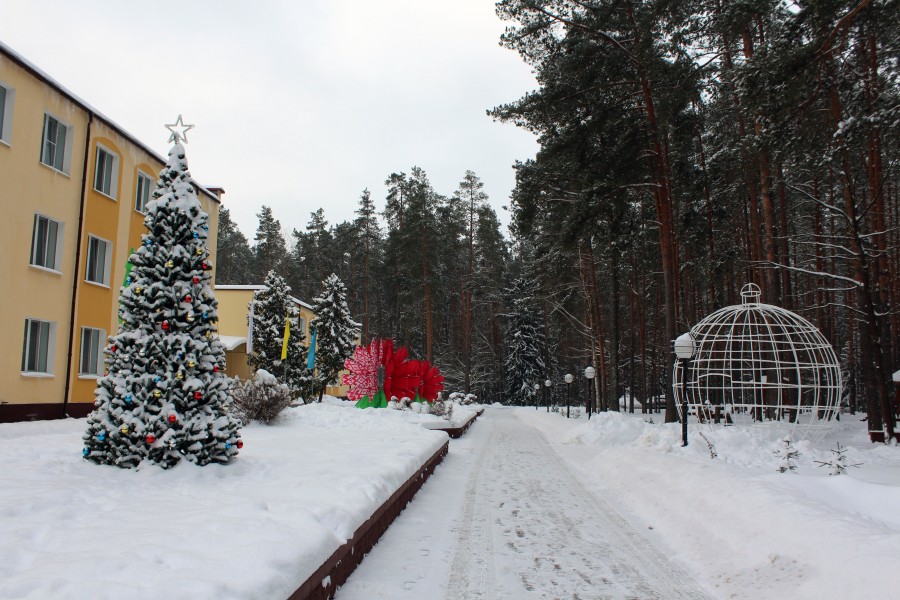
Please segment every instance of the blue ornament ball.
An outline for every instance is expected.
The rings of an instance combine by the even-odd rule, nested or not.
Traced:
[[[102,442],[103,441],[104,441],[106,436],[105,432],[101,432],[97,435],[97,439]]]
[[[83,447],[83,456],[86,457],[90,454],[90,452],[89,448],[85,447],[84,449]]]
[[[153,381],[159,383],[157,382],[161,381],[161,377],[160,376],[156,376]]]
[[[126,285],[130,285],[132,281],[130,276],[126,278]]]
[[[124,399],[126,403],[131,403],[132,401],[132,396],[131,394],[127,394]]]
[[[232,443],[226,443],[225,446],[226,449],[230,449],[232,445],[230,444]]]
[[[146,239],[144,243],[146,247],[150,247],[152,246],[152,242],[150,239]]]
[[[195,239],[199,238],[199,233],[197,232],[193,232],[193,238]]]

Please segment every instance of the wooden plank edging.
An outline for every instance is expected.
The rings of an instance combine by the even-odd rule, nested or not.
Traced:
[[[350,539],[340,547],[290,596],[287,600],[327,600],[333,598],[339,586],[345,583],[355,569],[413,497],[448,453],[449,444],[448,440],[409,479],[358,528]]]

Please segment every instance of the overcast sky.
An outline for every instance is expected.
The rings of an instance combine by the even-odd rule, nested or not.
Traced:
[[[368,187],[382,209],[385,179],[392,173],[422,166],[438,193],[452,194],[468,168],[478,173],[504,225],[509,214],[502,210],[514,185],[513,161],[533,157],[537,147],[532,136],[512,125],[496,123],[485,114],[486,109],[515,99],[536,86],[532,75],[516,54],[497,45],[505,24],[495,16],[493,0],[286,0],[275,1],[165,0],[143,3],[118,0],[3,0],[0,39],[102,113],[165,157],[169,132],[163,127],[181,114],[196,127],[188,133],[188,159],[192,174],[201,183],[225,188],[224,202],[252,244],[260,205],[270,205],[286,231],[305,227],[311,212],[322,206],[331,225],[352,218],[361,191]]]

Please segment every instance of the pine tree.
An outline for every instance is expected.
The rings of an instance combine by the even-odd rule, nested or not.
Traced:
[[[219,212],[217,246],[216,284],[246,284],[252,282],[253,252],[250,247],[247,239],[231,218],[229,209],[221,205]]]
[[[280,222],[274,218],[271,208],[263,205],[257,216],[259,220],[259,225],[255,237],[253,276],[256,281],[264,277],[270,271],[279,269],[283,259],[287,254],[286,243],[282,234]]]
[[[148,229],[139,248],[130,257],[132,269],[120,293],[120,331],[109,338],[104,360],[106,373],[97,383],[95,409],[88,418],[83,457],[94,462],[131,468],[147,459],[167,469],[184,459],[199,465],[228,462],[242,445],[239,435],[239,421],[231,415],[230,380],[224,375],[225,351],[216,334],[217,302],[210,287],[212,267],[208,257],[208,215],[201,209],[189,174],[183,146],[177,134],[143,222]]]
[[[291,296],[291,289],[282,277],[271,270],[266,277],[263,289],[255,292],[250,307],[253,323],[252,353],[249,358],[249,365],[255,369],[263,369],[275,376],[278,381],[288,386],[294,396],[310,397],[312,393],[312,377],[307,365],[307,350],[305,344],[305,335],[300,327],[299,308]],[[290,323],[286,358],[282,360],[284,338],[286,322]]]
[[[315,365],[317,373],[316,382],[321,400],[325,386],[337,380],[338,373],[343,369],[344,361],[352,356],[359,331],[358,324],[352,320],[346,299],[346,289],[343,283],[335,274],[331,274],[322,282],[322,293],[313,300],[313,307],[316,317],[311,323],[316,333]]]
[[[543,384],[545,371],[544,354],[544,341],[538,318],[536,306],[528,282],[525,278],[518,278],[508,292],[512,308],[510,313],[507,340],[505,402],[510,403],[537,404],[540,400],[540,390],[535,391],[535,384]]]

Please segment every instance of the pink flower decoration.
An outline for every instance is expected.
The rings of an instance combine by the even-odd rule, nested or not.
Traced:
[[[368,348],[359,346],[355,349],[353,357],[346,359],[344,365],[350,373],[342,375],[342,383],[350,388],[347,393],[348,399],[356,401],[366,396],[372,397],[378,392],[377,379],[377,370],[380,363],[377,352],[373,354],[371,344]]]

